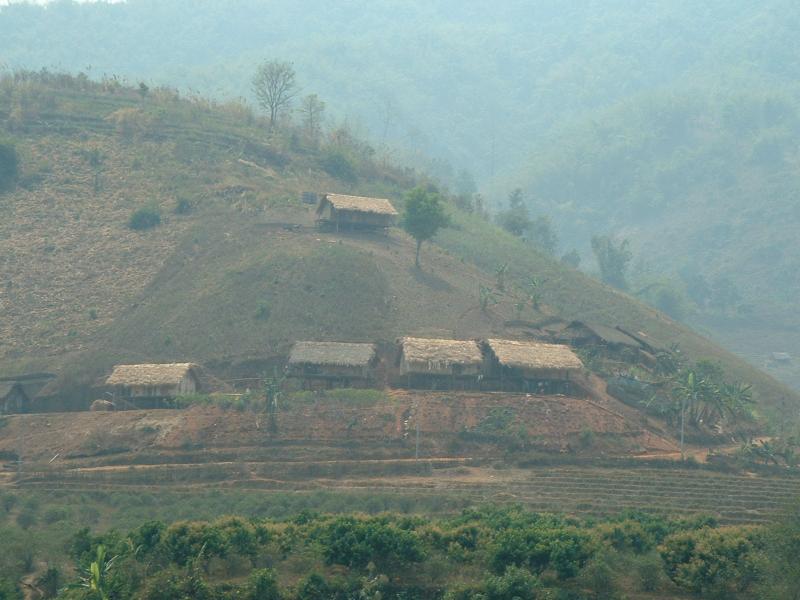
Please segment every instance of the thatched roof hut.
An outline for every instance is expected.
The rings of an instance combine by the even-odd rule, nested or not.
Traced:
[[[16,381],[0,381],[0,414],[9,414],[29,412],[31,403],[31,400],[25,391],[21,383]]]
[[[140,364],[116,365],[113,369],[112,373],[106,380],[106,385],[173,385],[177,384],[198,366],[192,363],[164,363],[160,364]]]
[[[306,365],[341,367],[368,367],[376,357],[376,350],[374,344],[366,343],[324,342],[301,341],[295,343],[290,354],[288,364],[293,366]]]
[[[356,196],[329,193],[321,196],[316,212],[319,224],[331,224],[337,227],[344,226],[354,228],[374,228],[391,227],[399,213],[388,199]]]
[[[404,337],[399,340],[400,348],[400,369],[403,374],[414,373],[440,375],[470,375],[479,373],[482,363],[482,354],[478,343],[472,340],[431,339],[425,338]]]
[[[371,385],[375,378],[375,368],[378,361],[376,347],[370,343],[328,342],[299,341],[292,348],[286,368],[287,375],[302,379],[304,388],[308,387],[315,388],[322,384],[328,387],[342,386],[347,387],[360,387]]]
[[[191,363],[165,363],[161,364],[138,364],[116,365],[111,374],[106,380],[106,385],[114,387],[121,396],[132,397],[162,398],[195,393],[199,388],[198,365]]]
[[[575,345],[601,345],[615,349],[632,348],[637,350],[643,347],[642,343],[631,335],[616,328],[594,323],[588,323],[580,321],[573,321],[557,335],[558,339],[569,342]]]
[[[497,339],[487,339],[486,346],[500,366],[523,371],[566,371],[582,369],[583,365],[580,359],[568,346],[534,341],[520,341]]]

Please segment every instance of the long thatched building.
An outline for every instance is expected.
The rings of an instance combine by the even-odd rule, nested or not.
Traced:
[[[539,393],[570,393],[570,376],[583,368],[582,361],[568,346],[534,341],[519,341],[499,339],[488,339],[483,344],[486,357],[485,372],[492,385],[501,390],[521,391]]]
[[[160,406],[162,400],[196,393],[200,391],[200,379],[198,371],[199,367],[192,363],[166,363],[162,364],[138,364],[116,365],[106,381],[106,385],[112,388],[114,398],[118,406],[126,401],[139,408]]]
[[[399,340],[399,351],[397,363],[400,378],[398,382],[410,387],[437,389],[446,389],[474,387],[481,375],[482,355],[478,343],[473,340],[459,340],[404,337]]]
[[[289,377],[301,379],[304,388],[327,387],[367,387],[375,381],[375,367],[377,363],[377,355],[375,345],[367,343],[328,342],[300,341],[293,345],[285,371]]]
[[[355,196],[329,193],[321,196],[316,211],[318,227],[339,230],[372,230],[383,229],[394,226],[398,213],[391,202],[387,199]]]

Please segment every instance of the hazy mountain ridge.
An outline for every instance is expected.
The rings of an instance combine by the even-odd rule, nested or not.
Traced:
[[[213,96],[250,96],[250,81],[258,61],[270,56],[294,61],[303,84],[330,101],[331,114],[364,124],[373,140],[448,161],[455,168],[469,168],[480,181],[505,172],[504,167],[521,164],[537,138],[551,127],[647,90],[659,90],[697,74],[760,71],[766,79],[790,81],[798,75],[789,47],[800,12],[792,2],[774,2],[767,6],[751,2],[673,3],[596,2],[570,7],[558,2],[511,2],[490,6],[445,1],[430,5],[397,3],[379,6],[364,2],[335,3],[239,2],[233,7],[211,3],[169,2],[135,0],[118,5],[57,3],[46,8],[16,5],[4,8],[0,22],[0,61],[12,68],[48,66],[110,74],[192,88]],[[30,46],[28,39],[48,39],[48,45]]]

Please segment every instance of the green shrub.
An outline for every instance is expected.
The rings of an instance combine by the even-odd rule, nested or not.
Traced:
[[[68,510],[64,508],[51,508],[44,512],[43,521],[47,524],[53,524],[60,521],[66,520],[70,514]]]
[[[645,555],[635,561],[634,568],[639,590],[647,592],[652,592],[657,590],[661,587],[662,583],[665,578],[663,561],[657,554]]]
[[[21,528],[26,530],[36,524],[37,518],[35,512],[31,510],[27,509],[23,509],[17,516],[16,521]]]
[[[0,500],[0,504],[3,508],[5,512],[9,512],[15,507],[18,502],[18,497],[12,493],[5,493]]]
[[[498,573],[502,573],[511,565],[527,567],[536,574],[546,569],[553,569],[561,579],[574,577],[592,555],[589,536],[576,528],[567,526],[551,527],[546,524],[539,524],[531,526],[511,528],[499,534],[491,551],[491,562],[493,570]]]
[[[128,222],[128,228],[135,230],[144,230],[156,227],[161,224],[161,217],[160,210],[154,206],[137,209],[131,216]]]
[[[23,596],[12,581],[4,577],[0,578],[0,600],[21,600]]]
[[[14,188],[19,176],[19,158],[15,146],[11,143],[0,140],[0,192],[7,191]]]
[[[485,599],[490,600],[535,600],[538,596],[537,591],[539,584],[537,578],[524,568],[509,566],[503,575],[488,578],[485,583]]]
[[[322,576],[317,573],[311,573],[299,584],[296,596],[296,600],[316,600],[330,597],[331,593],[330,587]]]
[[[626,520],[618,523],[601,524],[597,528],[600,538],[616,550],[621,551],[632,551],[639,554],[652,550],[656,546],[656,541],[651,533],[649,533],[641,523],[631,520]]]
[[[609,599],[613,597],[616,589],[614,573],[606,560],[600,559],[594,559],[586,565],[580,575],[580,581],[582,586],[592,591],[596,599]]]
[[[758,558],[764,547],[763,533],[753,528],[738,527],[734,528],[711,529],[707,528],[694,531],[680,532],[667,537],[659,548],[668,576],[681,588],[708,598],[729,598],[749,590],[759,577],[759,565]]]
[[[174,213],[178,215],[185,215],[191,213],[193,209],[193,205],[191,201],[185,198],[178,198],[175,205],[174,209]]]
[[[270,569],[261,569],[256,571],[251,575],[248,592],[246,596],[247,600],[280,600],[281,595],[274,572]]]
[[[382,518],[364,519],[346,516],[335,519],[326,529],[322,537],[323,550],[326,561],[330,564],[338,564],[356,568],[364,568],[371,562],[383,567],[392,563],[407,564],[423,561],[425,555],[420,538],[415,532],[400,528]]]
[[[325,152],[321,162],[323,169],[332,176],[346,182],[353,183],[357,181],[358,177],[357,171],[355,163],[347,153],[339,149],[330,149]]]
[[[197,522],[183,522],[175,523],[166,529],[162,539],[162,545],[169,560],[180,566],[184,566],[202,554],[205,559],[216,556],[223,557],[227,554],[227,546],[226,541],[220,530],[207,523]]]
[[[57,567],[50,565],[36,580],[36,587],[41,590],[45,599],[54,598],[58,595],[59,589],[61,587],[62,575],[60,571]]]

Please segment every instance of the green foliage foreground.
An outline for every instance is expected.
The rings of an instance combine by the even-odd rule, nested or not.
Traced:
[[[49,580],[66,579],[57,596],[72,599],[192,599],[441,598],[452,600],[498,600],[552,598],[615,598],[634,592],[668,592],[674,598],[686,594],[709,598],[771,598],[794,569],[785,569],[797,544],[797,519],[788,520],[779,527],[720,527],[710,519],[672,520],[645,514],[625,514],[601,522],[528,512],[518,507],[466,509],[457,516],[434,518],[393,514],[370,516],[360,514],[328,515],[306,511],[286,519],[248,519],[232,516],[207,521],[147,522],[126,533],[112,530],[96,536],[86,527],[72,536],[65,549],[71,563],[67,573],[48,573]],[[16,598],[12,580],[0,580],[0,598]]]

